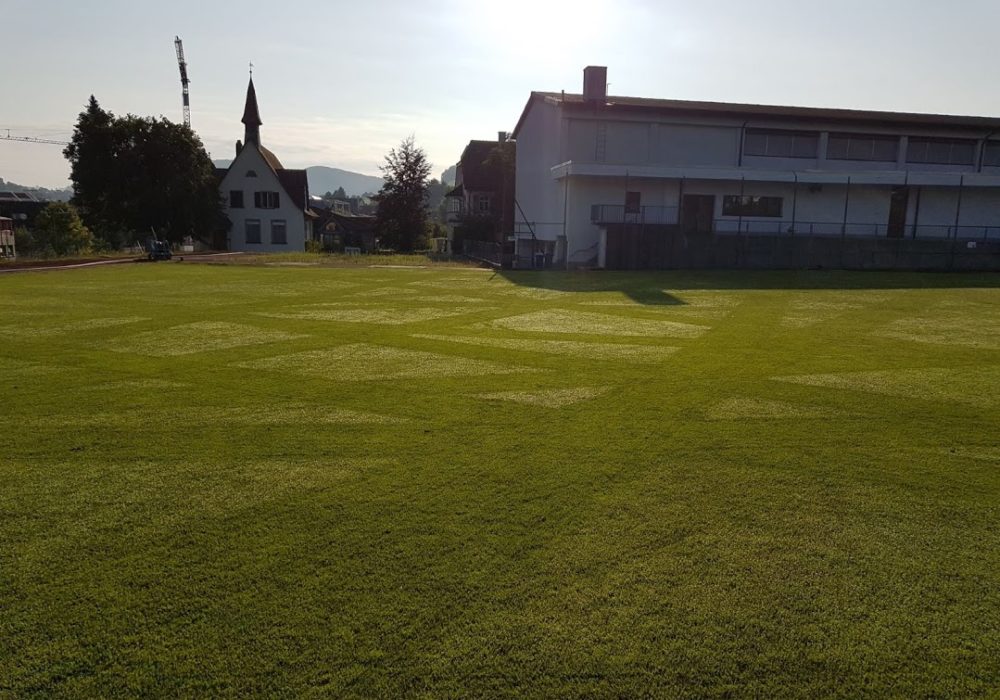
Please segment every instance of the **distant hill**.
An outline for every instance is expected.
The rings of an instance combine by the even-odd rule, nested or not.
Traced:
[[[448,185],[454,185],[457,173],[457,166],[453,165],[442,172],[440,180],[443,184]]]
[[[15,191],[28,192],[38,199],[45,201],[68,201],[73,195],[71,188],[52,189],[41,187],[32,187],[10,182],[0,178],[0,190],[7,191]]]
[[[381,189],[383,182],[382,178],[362,174],[326,166],[314,166],[307,168],[309,183],[310,194],[320,196],[328,192],[335,192],[339,187],[343,187],[348,196],[358,196],[368,193],[376,193]],[[213,163],[220,168],[226,168],[231,164],[232,160],[217,160]]]

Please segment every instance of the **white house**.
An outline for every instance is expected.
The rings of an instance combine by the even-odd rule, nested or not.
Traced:
[[[698,102],[607,96],[607,68],[587,67],[582,94],[532,92],[516,126],[516,248],[520,264],[537,259],[539,247],[552,252],[556,266],[661,267],[696,265],[711,252],[718,265],[748,263],[745,250],[757,250],[754,266],[767,266],[767,252],[805,250],[805,241],[816,241],[809,264],[820,264],[837,249],[848,258],[826,262],[851,266],[855,251],[860,266],[935,267],[928,255],[946,245],[965,251],[1000,253],[1000,119],[992,118]],[[795,251],[788,265],[806,264]],[[890,248],[895,262],[887,262]]]
[[[236,143],[236,157],[221,179],[220,190],[225,203],[225,210],[232,224],[227,247],[232,251],[261,252],[304,251],[306,242],[313,238],[312,223],[316,216],[309,208],[308,178],[305,170],[285,169],[275,155],[261,144],[260,137],[261,122],[254,84],[251,76],[247,91],[246,104],[242,122],[245,126],[245,139]]]

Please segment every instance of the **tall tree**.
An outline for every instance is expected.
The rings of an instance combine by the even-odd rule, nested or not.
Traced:
[[[179,241],[189,235],[207,241],[217,238],[227,227],[213,165],[200,140],[189,128],[164,119],[144,118],[131,115],[119,117],[102,109],[93,95],[85,111],[80,114],[71,142],[63,153],[70,162],[75,204],[80,210],[86,223],[104,238],[117,239],[132,237],[144,238],[151,229],[170,240]]]
[[[427,181],[430,171],[430,165],[423,150],[415,145],[414,137],[410,136],[404,140],[386,156],[386,163],[380,167],[384,177],[384,185],[377,196],[378,208],[376,216],[377,226],[383,245],[403,251],[412,251],[425,236],[426,220]]]

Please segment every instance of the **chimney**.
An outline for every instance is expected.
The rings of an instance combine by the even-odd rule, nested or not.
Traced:
[[[583,91],[584,101],[590,103],[599,103],[604,104],[607,100],[607,68],[603,66],[589,66],[584,69],[584,86]]]
[[[236,153],[236,156],[238,156],[242,150],[243,146],[243,144],[241,140],[237,140],[236,143],[235,149]]]
[[[502,144],[503,143],[505,143],[508,139],[508,133],[504,131],[499,131],[498,134],[498,142]]]

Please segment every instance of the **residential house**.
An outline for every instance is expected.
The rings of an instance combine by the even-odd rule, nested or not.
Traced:
[[[552,248],[555,266],[638,267],[1000,267],[1000,119],[992,118],[736,104],[607,96],[607,68],[587,67],[582,94],[532,92],[516,127],[516,265],[533,265],[540,244]]]
[[[227,247],[233,251],[257,252],[304,251],[308,240],[313,239],[313,222],[317,215],[309,208],[308,176],[305,170],[286,169],[272,152],[262,145],[260,134],[261,120],[252,76],[248,86],[242,123],[246,126],[244,142],[237,142],[235,159],[221,177],[220,189],[225,203],[225,210],[232,224]]]
[[[497,141],[475,140],[469,142],[456,166],[455,186],[446,193],[446,224],[456,252],[460,250],[459,245],[464,240],[503,244],[513,232],[514,210],[514,171],[516,147],[505,132],[500,132]]]

